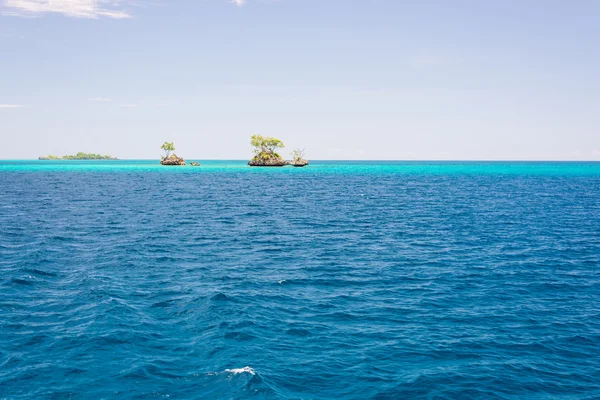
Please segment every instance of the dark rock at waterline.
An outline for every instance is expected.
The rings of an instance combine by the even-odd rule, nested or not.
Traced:
[[[190,162],[190,165],[193,166],[199,166],[202,165],[198,162]]]
[[[179,166],[186,165],[186,163],[184,159],[179,157],[174,154],[168,158],[164,158],[160,161],[161,165],[170,166]]]
[[[261,154],[256,156],[248,162],[248,165],[252,166],[275,167],[281,167],[287,165],[287,163],[282,157],[277,154],[273,153],[274,154]]]
[[[305,159],[296,159],[294,160],[289,162],[288,164],[291,165],[295,167],[303,167],[307,165],[309,165],[309,161]]]

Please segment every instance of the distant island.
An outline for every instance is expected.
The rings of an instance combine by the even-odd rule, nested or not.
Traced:
[[[286,161],[282,156],[278,154],[276,150],[285,147],[284,143],[280,140],[273,137],[268,137],[256,134],[251,137],[251,146],[254,147],[254,157],[247,164],[254,167],[280,167],[288,165],[291,165],[295,167],[303,167],[310,164],[304,157],[305,153],[305,149],[296,149],[291,154],[294,160],[290,161]]]
[[[109,155],[104,155],[89,153],[78,152],[77,154],[73,155],[57,156],[51,155],[39,157],[39,160],[118,160],[118,159]]]
[[[173,153],[175,151],[175,147],[173,142],[165,142],[161,147],[165,154],[161,159],[160,164],[170,166],[186,166],[186,161],[182,158]],[[193,163],[196,164],[200,163]]]
[[[280,140],[272,137],[268,137],[256,134],[251,137],[251,144],[254,149],[254,157],[247,164],[251,166],[274,167],[279,167],[287,165],[287,163],[275,150],[285,147],[284,143]]]

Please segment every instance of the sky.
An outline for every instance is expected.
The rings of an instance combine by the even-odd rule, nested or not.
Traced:
[[[249,159],[252,155],[248,139],[254,133],[280,138],[286,145],[284,156],[296,148],[304,148],[308,159],[465,160],[600,160],[600,1],[592,0],[451,0],[0,0],[0,159],[28,159],[50,154],[61,155],[84,151],[131,159],[158,159],[162,142],[174,141],[179,157],[206,159]]]

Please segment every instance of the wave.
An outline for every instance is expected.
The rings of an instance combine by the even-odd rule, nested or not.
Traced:
[[[245,367],[236,369],[226,369],[225,372],[235,374],[233,375],[247,373],[252,375],[256,375],[256,373],[254,369],[248,366]]]

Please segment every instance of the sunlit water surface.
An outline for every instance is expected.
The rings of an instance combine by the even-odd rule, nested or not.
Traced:
[[[600,163],[315,162],[307,168],[254,169],[239,161],[205,161],[201,167],[161,167],[153,161],[78,162],[0,161],[0,398],[13,399],[284,399],[535,398],[600,399]]]

